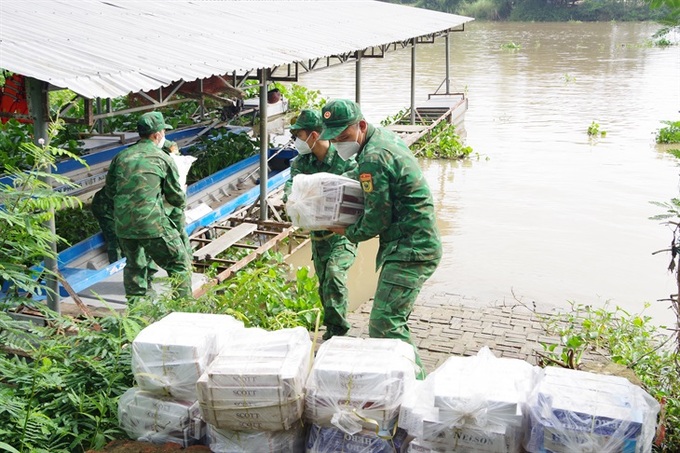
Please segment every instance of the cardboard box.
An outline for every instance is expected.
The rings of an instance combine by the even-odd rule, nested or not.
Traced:
[[[353,224],[363,212],[363,191],[358,181],[346,177],[323,172],[311,175],[299,174],[294,177],[292,189],[286,205],[287,212],[294,226],[311,230],[321,230],[336,226],[347,226]]]
[[[195,444],[204,437],[206,427],[200,415],[197,401],[183,401],[155,395],[137,388],[131,388],[120,398],[118,412],[120,427],[133,439],[160,443],[169,442],[178,443],[184,447]]]
[[[305,445],[305,428],[298,424],[290,429],[285,431],[243,432],[244,431],[221,430],[209,425],[207,434],[209,450],[214,453],[298,453],[304,451]]]
[[[268,405],[264,403],[256,406],[242,407],[235,407],[230,404],[224,405],[220,402],[199,403],[201,413],[206,422],[220,429],[239,431],[276,431],[287,430],[299,423],[303,413],[304,401],[302,396],[296,400],[285,403]]]
[[[306,446],[306,453],[331,453],[342,452],[365,453],[392,453],[401,451],[402,446],[406,438],[406,433],[402,430],[397,430],[394,432],[383,432],[379,435],[373,431],[364,430],[354,434],[348,434],[335,427],[324,427],[314,424],[310,428],[307,439]]]

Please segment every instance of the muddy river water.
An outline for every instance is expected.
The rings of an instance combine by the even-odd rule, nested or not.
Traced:
[[[660,325],[674,321],[668,302],[658,302],[675,291],[673,277],[666,270],[670,255],[652,253],[667,247],[671,240],[670,229],[648,218],[663,211],[649,201],[666,201],[678,196],[680,168],[677,159],[655,144],[655,134],[665,120],[680,120],[680,47],[660,48],[645,45],[659,26],[649,23],[472,23],[451,38],[451,90],[468,93],[469,109],[465,118],[466,140],[476,155],[467,161],[420,161],[432,189],[444,246],[444,257],[437,271],[426,284],[422,296],[447,294],[467,305],[514,303],[516,298],[545,307],[568,307],[569,302],[599,306],[608,302],[633,312],[645,310]],[[376,123],[410,104],[410,50],[391,52],[385,59],[364,61],[362,68],[362,108],[369,122]],[[444,40],[417,48],[416,101],[423,100],[444,81]],[[354,64],[302,76],[300,83],[329,98],[354,96]],[[350,275],[351,304],[354,308],[371,297],[375,287],[375,240],[360,245],[360,255]],[[291,259],[295,265],[312,265],[308,248]],[[594,140],[586,132],[594,121],[607,136]]]

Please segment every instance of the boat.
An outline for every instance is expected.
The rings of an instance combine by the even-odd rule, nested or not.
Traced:
[[[260,156],[255,154],[194,183],[187,187],[186,232],[190,236],[198,230],[204,230],[211,225],[219,222],[244,206],[251,205],[260,198]],[[59,272],[63,280],[60,284],[60,297],[71,297],[118,274],[125,267],[125,259],[109,264],[104,238],[100,232],[60,252],[57,259]],[[69,194],[88,200],[96,190],[103,186],[110,161],[116,154],[134,142],[135,138],[124,144],[91,148],[91,153],[82,157],[86,165],[76,160],[69,160],[58,164],[55,171],[77,183],[84,183],[84,187],[69,188]],[[290,176],[289,161],[297,155],[297,150],[287,144],[269,149],[267,188],[268,193],[280,189]],[[181,152],[202,133],[206,133],[206,126],[177,130],[168,134],[168,138],[184,145]],[[240,133],[251,129],[243,127],[225,127],[222,133]],[[45,299],[43,294],[35,299]],[[194,280],[203,280],[198,275]],[[122,294],[122,283],[118,292]]]
[[[436,93],[428,94],[427,100],[416,105],[412,115],[412,109],[408,108],[385,127],[394,132],[409,146],[431,133],[438,125],[445,123],[454,126],[457,134],[463,138],[466,134],[464,126],[464,115],[468,108],[468,99],[465,93]]]

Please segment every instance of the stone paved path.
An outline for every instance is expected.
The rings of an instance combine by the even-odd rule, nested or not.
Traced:
[[[535,351],[544,351],[540,343],[559,344],[559,338],[546,336],[539,317],[550,313],[535,314],[521,305],[507,306],[474,307],[461,305],[455,296],[430,297],[427,301],[419,299],[409,320],[409,325],[427,372],[431,372],[444,362],[451,355],[475,355],[483,346],[487,346],[498,357],[518,358],[536,364]],[[352,325],[349,336],[368,338],[368,320],[373,301],[369,301],[350,314],[348,318]]]

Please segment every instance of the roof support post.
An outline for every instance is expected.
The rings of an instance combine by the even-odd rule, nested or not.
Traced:
[[[268,105],[267,80],[267,69],[263,68],[258,70],[260,85],[260,97],[259,101],[260,111],[260,125],[259,129],[260,143],[260,220],[267,220],[268,214],[267,207],[268,159],[268,131],[267,124],[268,114],[267,109]]]
[[[356,52],[355,75],[355,102],[360,105],[361,102],[361,64],[363,53],[362,49]]]
[[[29,110],[34,122],[34,144],[41,147],[45,144],[49,144],[48,135],[48,94],[47,83],[33,78],[28,77],[26,80],[26,86],[29,104]],[[45,276],[45,278],[48,290],[46,295],[48,308],[58,313],[60,312],[60,306],[59,287],[57,277],[58,268],[57,257],[57,246],[56,241],[52,241],[50,245],[53,255],[52,257],[45,257],[44,262],[44,267],[52,273]],[[53,237],[55,237],[55,230],[54,209],[50,209],[50,218],[45,225],[51,232]],[[49,165],[41,170],[48,174],[52,172]],[[52,177],[48,176],[43,179],[47,184],[51,184]],[[43,144],[39,143],[42,139]]]
[[[416,113],[415,108],[415,86],[416,64],[416,44],[417,38],[412,38],[411,57],[411,76],[410,109],[410,124],[413,125],[415,124]]]
[[[445,85],[446,87],[446,95],[450,94],[450,33],[448,30],[445,35],[445,53],[446,75]]]

